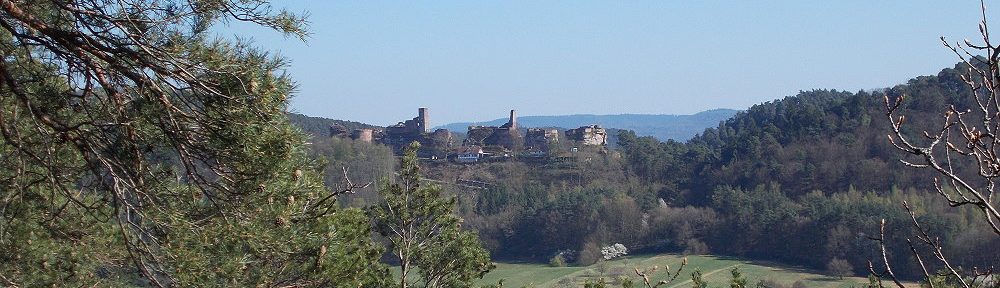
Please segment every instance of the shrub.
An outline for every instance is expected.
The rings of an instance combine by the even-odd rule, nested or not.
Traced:
[[[554,267],[565,267],[566,263],[564,258],[561,254],[557,254],[557,255],[551,258],[549,262],[549,266]]]
[[[614,259],[628,254],[628,249],[624,245],[619,243],[614,244],[606,247],[601,248],[601,252],[603,259],[608,260]]]

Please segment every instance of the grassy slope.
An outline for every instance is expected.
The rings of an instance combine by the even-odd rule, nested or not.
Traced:
[[[801,280],[808,287],[845,287],[860,286],[867,283],[867,278],[849,277],[842,280],[835,277],[823,275],[817,272],[794,268],[769,266],[765,264],[728,258],[709,256],[688,256],[689,263],[678,278],[664,287],[690,287],[690,274],[696,269],[700,270],[710,287],[727,287],[732,267],[738,267],[751,283],[768,279],[790,286],[793,282]],[[478,284],[497,283],[500,279],[504,279],[504,287],[579,287],[588,279],[597,279],[601,277],[599,265],[584,267],[549,267],[543,264],[524,264],[498,263],[496,269],[485,276]],[[678,255],[647,255],[643,256],[631,256],[627,259],[611,261],[605,264],[604,279],[612,279],[622,275],[629,277],[638,284],[642,281],[634,272],[633,267],[648,269],[654,266],[660,267],[657,273],[653,273],[652,282],[663,280],[668,276],[662,272],[662,268],[668,265],[672,270],[679,266],[683,257]]]

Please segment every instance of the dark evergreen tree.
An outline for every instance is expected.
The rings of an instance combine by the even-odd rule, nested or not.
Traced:
[[[419,269],[420,281],[427,287],[470,287],[473,279],[480,278],[493,268],[488,252],[480,246],[477,235],[473,232],[460,230],[461,219],[453,214],[456,198],[442,196],[440,187],[423,183],[416,154],[420,146],[418,142],[414,142],[404,151],[398,176],[395,181],[388,183],[378,191],[384,201],[371,208],[371,215],[375,229],[389,241],[388,249],[400,266],[401,272],[397,281],[400,288],[410,287],[412,279],[409,278],[414,269]]]
[[[380,286],[389,271],[377,261],[382,250],[369,239],[370,227],[360,211],[337,207],[337,195],[352,189],[330,191],[323,186],[314,162],[306,157],[305,137],[287,122],[286,109],[294,84],[281,72],[286,62],[239,41],[211,40],[210,27],[221,21],[246,21],[297,37],[305,35],[300,16],[271,8],[267,1],[37,1],[1,0],[0,9],[0,177],[0,286],[26,287],[49,286]]]

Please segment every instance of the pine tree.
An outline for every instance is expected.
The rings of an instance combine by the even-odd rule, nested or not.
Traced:
[[[453,214],[455,197],[442,197],[440,186],[422,184],[416,152],[419,148],[419,143],[413,142],[405,151],[401,161],[401,167],[396,181],[387,184],[378,191],[385,201],[371,208],[371,213],[376,230],[388,239],[389,249],[394,257],[399,263],[401,271],[397,286],[404,288],[410,285],[408,278],[415,268],[419,268],[419,274],[424,287],[471,287],[473,279],[480,278],[493,268],[487,251],[481,247],[478,238],[474,232],[460,230],[460,219]]]
[[[288,123],[284,112],[294,84],[281,72],[286,62],[239,41],[211,40],[208,32],[213,23],[233,20],[251,22],[301,38],[303,18],[271,8],[266,1],[228,1],[206,0],[176,1],[135,0],[51,1],[0,0],[0,182],[0,286],[27,287],[52,286],[379,286],[389,272],[378,260],[382,250],[370,241],[368,220],[361,211],[337,208],[336,195],[353,189],[330,191],[323,186],[314,162],[306,157],[305,137]]]
[[[706,288],[708,287],[707,282],[704,281],[702,277],[703,277],[702,272],[701,274],[700,270],[695,270],[691,275],[692,279],[691,286],[693,288]]]
[[[731,272],[730,285],[731,288],[744,288],[748,287],[748,281],[744,275],[740,272],[739,267],[733,267],[730,272]]]

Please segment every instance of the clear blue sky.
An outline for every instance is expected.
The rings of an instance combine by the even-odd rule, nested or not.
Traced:
[[[852,91],[893,86],[919,75],[932,74],[958,60],[940,44],[938,37],[978,39],[979,1],[461,1],[312,1],[275,1],[275,6],[309,14],[311,36],[305,43],[270,31],[233,24],[221,27],[222,34],[250,34],[260,47],[286,55],[292,62],[289,71],[300,87],[292,102],[292,111],[309,115],[386,125],[414,117],[417,107],[429,106],[432,126],[463,121],[481,121],[504,117],[509,109],[517,109],[520,115],[600,114],[642,113],[647,114],[689,114],[713,108],[743,108],[818,87]],[[1000,5],[995,5],[991,14],[1000,16]]]

